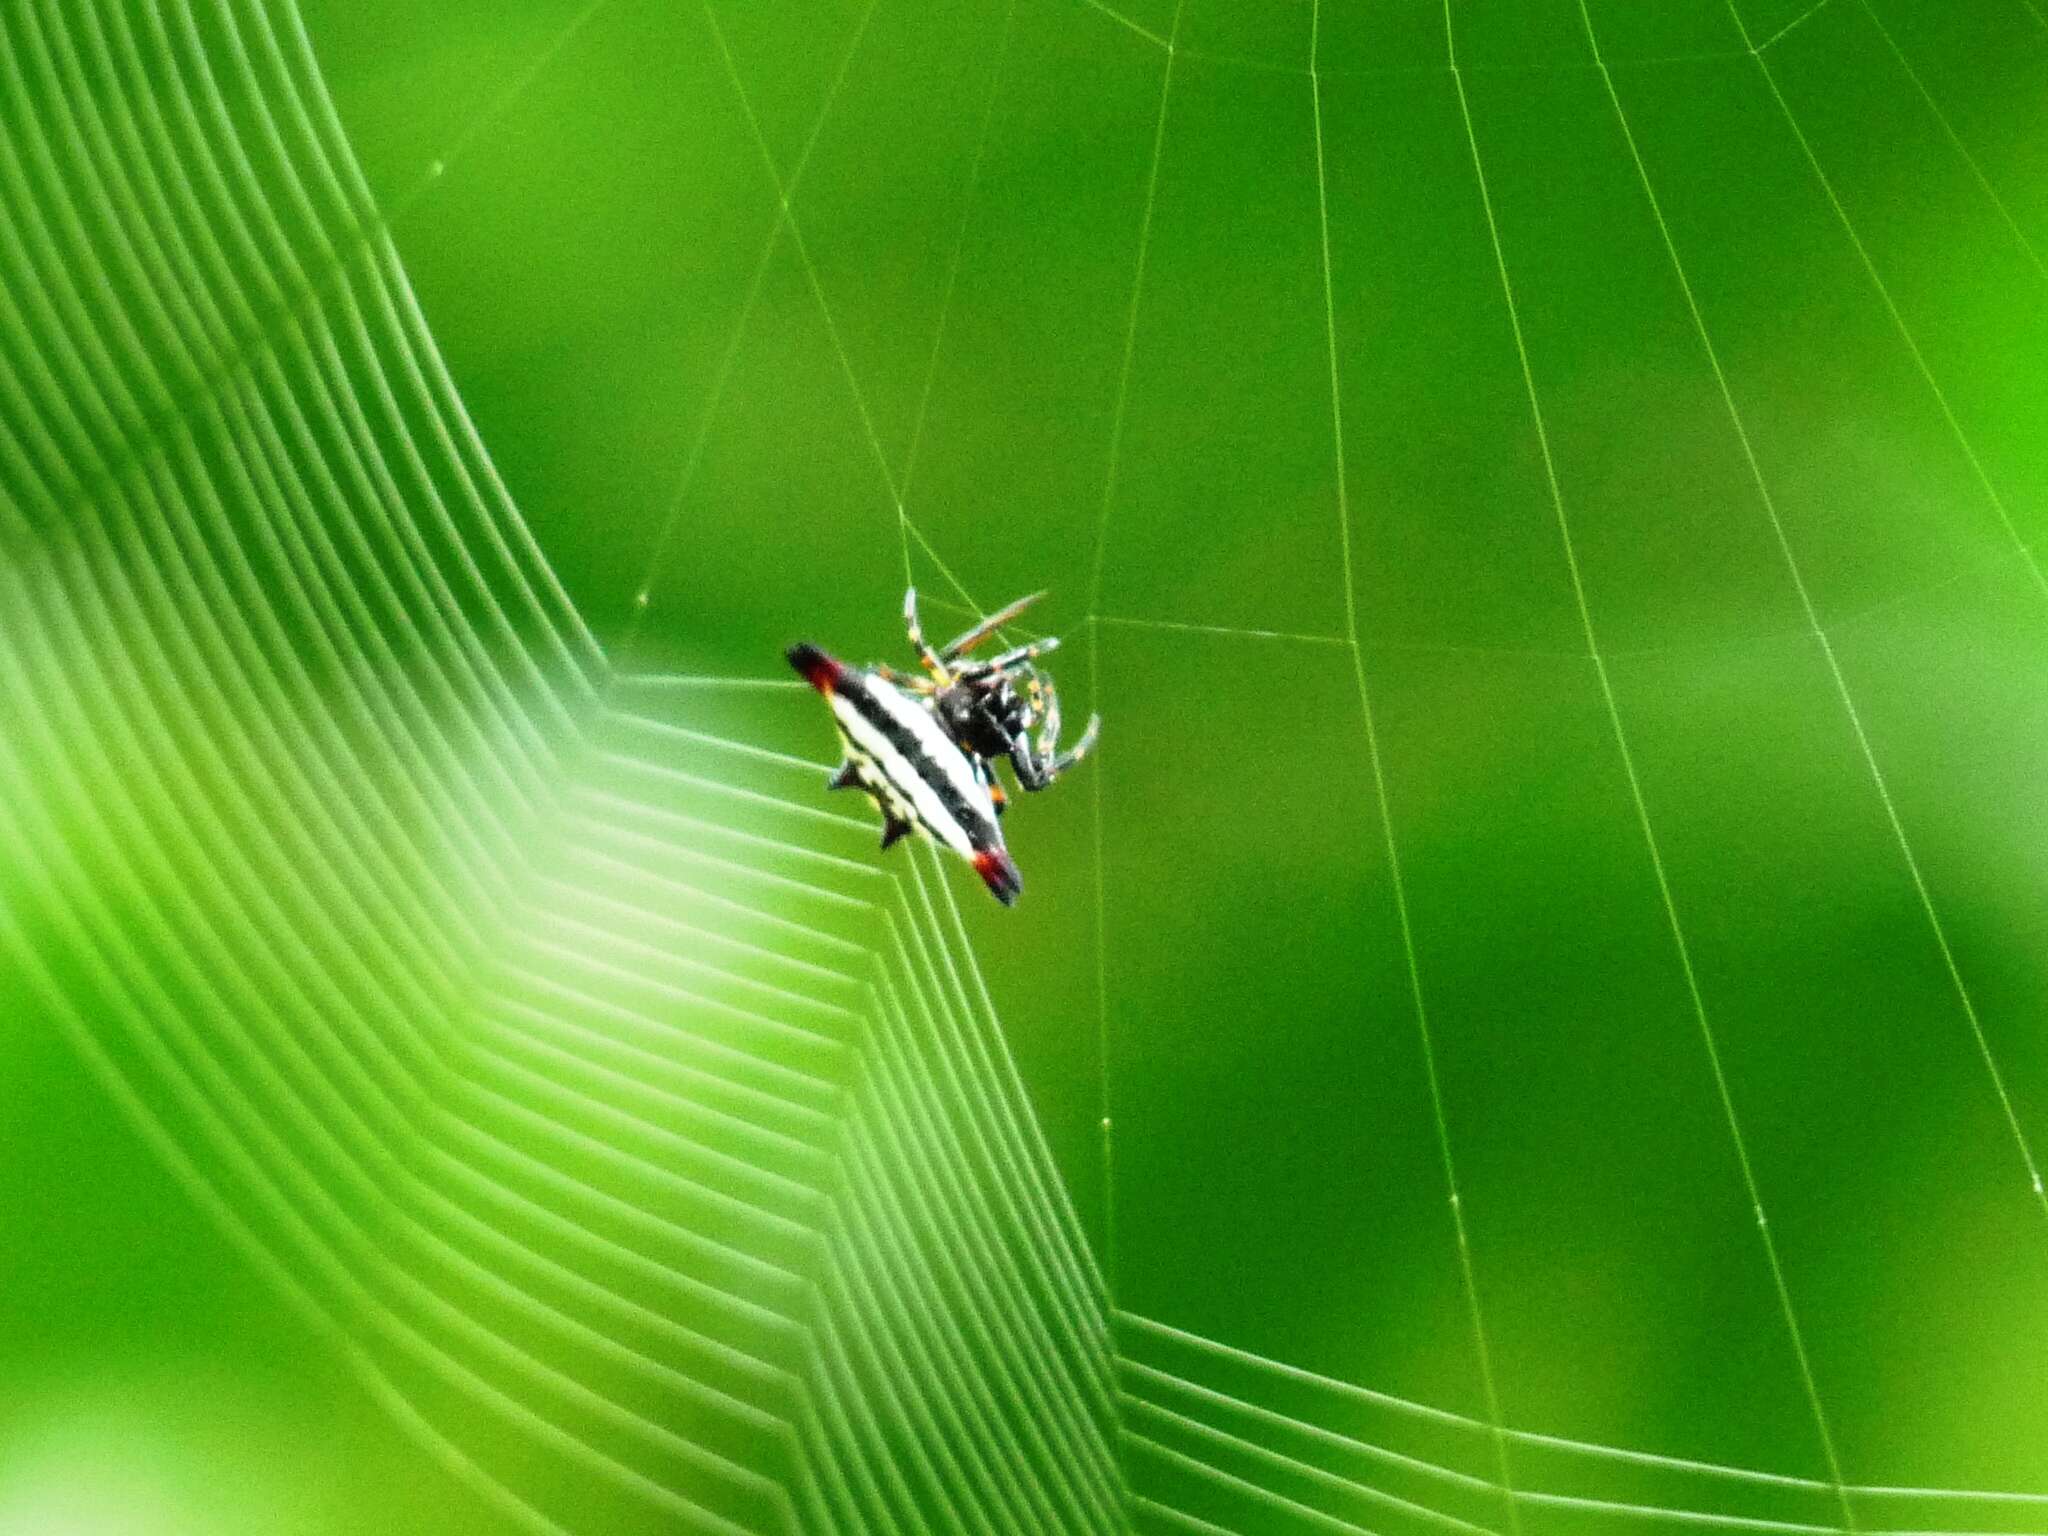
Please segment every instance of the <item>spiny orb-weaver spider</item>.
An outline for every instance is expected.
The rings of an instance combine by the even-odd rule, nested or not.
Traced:
[[[1100,719],[1092,715],[1078,743],[1065,753],[1057,750],[1061,719],[1056,688],[1035,663],[1059,645],[1056,636],[1029,642],[987,659],[968,659],[968,653],[1045,595],[1041,592],[1018,599],[934,651],[922,634],[914,587],[906,592],[903,614],[906,630],[927,675],[905,674],[885,665],[851,667],[806,641],[788,649],[789,662],[830,702],[847,757],[830,779],[830,788],[861,787],[874,798],[884,818],[882,845],[885,849],[914,828],[968,859],[1000,902],[1013,904],[1022,890],[1021,877],[1007,850],[998,819],[1007,808],[1007,798],[994,769],[996,758],[1007,758],[1022,790],[1044,790],[1091,749],[1099,733]]]

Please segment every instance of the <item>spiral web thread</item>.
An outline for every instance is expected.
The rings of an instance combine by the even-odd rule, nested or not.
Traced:
[[[617,678],[526,532],[446,376],[289,5],[15,2],[0,13],[0,651],[9,715],[0,737],[0,930],[8,954],[117,1103],[200,1204],[423,1443],[522,1528],[540,1531],[1499,1531],[1557,1516],[1580,1528],[2040,1530],[2048,1503],[2019,1495],[1846,1486],[1559,1440],[1338,1383],[1112,1308],[1025,1101],[942,869],[927,849],[881,873],[867,822],[819,803],[817,764],[693,729],[687,692]],[[1162,54],[1162,117],[1174,46],[1110,13]]]

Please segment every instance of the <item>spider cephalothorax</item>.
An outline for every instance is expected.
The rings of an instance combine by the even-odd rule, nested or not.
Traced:
[[[851,668],[811,644],[799,644],[788,651],[790,663],[830,700],[847,756],[832,778],[832,787],[861,787],[874,797],[884,816],[884,848],[915,827],[967,858],[1005,905],[1015,901],[1022,882],[1006,850],[997,818],[1008,804],[993,764],[1007,758],[1022,789],[1043,790],[1091,749],[1100,727],[1092,716],[1079,742],[1067,752],[1058,751],[1060,716],[1056,690],[1035,661],[1058,646],[1055,637],[1034,641],[986,659],[969,659],[967,654],[1044,594],[1034,594],[1007,605],[935,652],[923,639],[913,588],[903,605],[906,628],[928,675],[906,675],[886,666]]]
[[[1043,790],[1091,749],[1099,732],[1099,718],[1092,715],[1079,742],[1065,754],[1058,751],[1061,717],[1056,689],[1035,663],[1060,645],[1057,636],[1032,641],[986,659],[968,659],[966,654],[1045,595],[1041,592],[1018,599],[934,651],[923,638],[914,587],[906,592],[904,611],[905,628],[930,677],[901,677],[884,668],[883,675],[928,699],[930,707],[962,750],[986,762],[1008,758],[1020,786],[1027,791]],[[998,811],[1004,808],[1000,788],[990,776]]]

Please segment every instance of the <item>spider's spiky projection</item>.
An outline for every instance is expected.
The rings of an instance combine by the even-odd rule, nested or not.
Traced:
[[[967,858],[1000,901],[1011,905],[1021,891],[1021,878],[1006,848],[999,820],[1008,802],[994,768],[996,758],[1008,759],[1020,787],[1033,792],[1047,787],[1091,749],[1099,732],[1099,719],[1092,716],[1079,742],[1064,754],[1058,750],[1060,715],[1056,690],[1036,661],[1059,645],[1051,636],[982,660],[967,655],[1044,594],[1031,594],[990,615],[936,651],[923,638],[913,587],[905,594],[904,623],[927,675],[905,675],[886,666],[852,667],[807,642],[789,648],[790,663],[830,702],[846,753],[830,787],[861,787],[874,797],[884,817],[883,848],[914,828]]]

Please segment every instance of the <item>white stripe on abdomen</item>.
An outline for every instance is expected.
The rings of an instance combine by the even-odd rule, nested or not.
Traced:
[[[909,801],[917,822],[961,856],[971,859],[976,851],[972,836],[947,810],[937,791],[918,774],[908,758],[841,693],[832,695],[832,707],[838,724],[851,745],[878,766],[897,795]],[[959,757],[958,749],[938,735],[946,751]],[[946,772],[947,760],[942,753],[931,754]],[[871,684],[872,691],[879,695],[887,685]],[[936,723],[924,716],[925,723],[937,734]],[[928,741],[920,740],[927,752],[932,752]],[[902,719],[891,709],[892,718]]]
[[[929,711],[884,681],[869,678],[869,691],[897,725],[913,737],[947,777],[952,788],[969,806],[986,799],[986,790],[974,776],[971,764]]]

